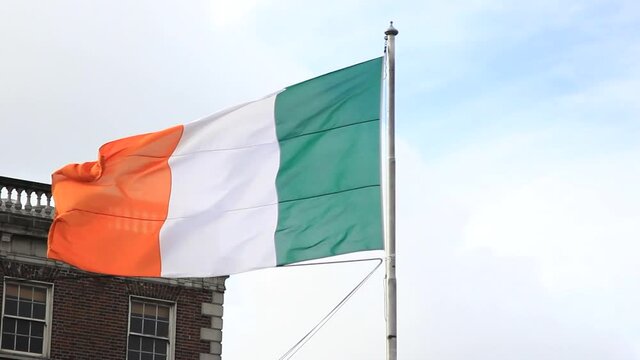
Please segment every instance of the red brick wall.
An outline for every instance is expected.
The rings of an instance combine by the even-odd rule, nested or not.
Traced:
[[[210,343],[200,340],[200,327],[210,327],[210,318],[201,315],[201,302],[211,302],[212,290],[190,288],[146,282],[133,279],[126,279],[92,275],[72,270],[12,263],[4,258],[1,262],[0,275],[54,283],[53,298],[53,314],[51,348],[51,359],[70,360],[90,359],[121,360],[126,358],[127,333],[129,300],[130,295],[147,297],[175,302],[177,307],[176,324],[175,360],[190,360],[199,358],[199,353],[208,353]]]

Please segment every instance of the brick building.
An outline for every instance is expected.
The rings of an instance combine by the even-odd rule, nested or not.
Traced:
[[[63,263],[46,258],[46,242],[53,211],[50,185],[5,177],[0,177],[0,237],[1,315],[0,359],[41,359],[184,360],[207,360],[220,359],[221,349],[223,300],[225,278],[182,279],[123,278],[83,272]]]

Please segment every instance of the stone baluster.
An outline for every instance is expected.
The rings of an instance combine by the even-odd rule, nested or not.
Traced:
[[[25,204],[24,208],[26,212],[31,213],[33,208],[32,203],[32,196],[34,193],[35,192],[31,189],[25,189],[26,196],[25,200]]]
[[[16,193],[16,201],[14,205],[14,208],[17,210],[22,210],[23,206],[22,205],[21,196],[22,198],[23,189],[19,188],[17,188],[15,189]]]
[[[44,212],[42,206],[42,197],[44,194],[45,193],[41,191],[37,191],[35,192],[36,196],[36,204],[35,211],[36,215],[44,215]]]
[[[13,210],[13,203],[12,199],[13,193],[14,188],[11,186],[9,185],[6,187],[7,191],[6,209],[10,211]]]
[[[50,216],[52,213],[52,207],[51,203],[52,197],[51,193],[47,193],[46,195],[45,193],[46,199],[46,206],[44,210],[44,213],[48,216]]]
[[[6,188],[4,185],[0,184],[0,210],[6,210],[6,206],[4,198],[4,194],[6,190]]]

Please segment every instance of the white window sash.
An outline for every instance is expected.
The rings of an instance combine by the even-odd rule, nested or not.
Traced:
[[[53,304],[53,292],[54,284],[40,281],[35,281],[12,277],[5,276],[3,283],[2,312],[0,322],[0,353],[22,355],[27,355],[31,357],[40,357],[44,358],[49,357],[50,353],[51,335],[51,328]],[[6,349],[2,349],[1,346],[2,330],[4,326],[4,319],[7,318],[44,323],[42,353],[40,354],[29,352]],[[5,314],[6,302],[6,287],[7,283],[30,286],[40,288],[46,290],[45,319],[39,319]]]
[[[173,360],[175,352],[175,330],[177,307],[177,303],[175,302],[153,298],[140,296],[130,295],[129,298],[128,325],[127,323],[127,336],[126,359],[128,360],[129,346],[130,335],[144,337],[152,339],[163,340],[168,341],[167,360]],[[169,320],[168,337],[160,337],[152,335],[139,333],[131,331],[132,304],[133,302],[148,303],[163,305],[169,307]]]

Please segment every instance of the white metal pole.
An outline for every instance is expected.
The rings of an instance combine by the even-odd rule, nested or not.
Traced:
[[[386,309],[386,360],[397,360],[397,312],[396,263],[396,225],[395,221],[396,217],[395,190],[396,171],[395,148],[395,37],[399,31],[393,27],[393,21],[390,25],[385,32],[387,43],[387,50],[388,70],[387,78],[388,84],[388,110],[387,131],[388,153],[387,206],[387,222],[385,238],[386,261],[385,284],[386,300],[385,305]]]

